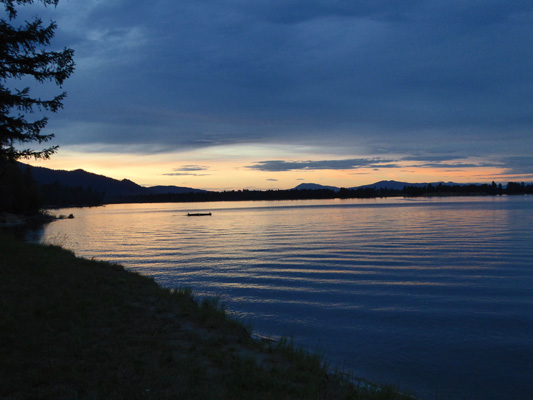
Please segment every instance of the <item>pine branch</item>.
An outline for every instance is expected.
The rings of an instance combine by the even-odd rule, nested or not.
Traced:
[[[4,4],[5,9],[8,14],[10,19],[14,19],[16,17],[17,13],[15,8],[15,4],[23,5],[25,4],[29,4],[33,3],[33,0],[0,0],[0,3]],[[59,0],[40,0],[45,6],[48,5],[52,5],[57,6]]]

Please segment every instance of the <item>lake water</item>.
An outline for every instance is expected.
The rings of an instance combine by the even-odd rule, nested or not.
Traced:
[[[260,335],[288,336],[308,349],[321,351],[331,364],[363,378],[392,384],[426,399],[533,399],[533,196],[485,197],[303,201],[139,204],[109,205],[104,207],[58,210],[63,214],[74,213],[75,219],[56,221],[31,234],[30,240],[57,244],[73,250],[80,256],[121,263],[129,269],[151,276],[163,286],[173,288],[191,286],[198,295],[219,296],[230,311],[251,324]],[[186,217],[188,212],[212,212],[212,216]]]

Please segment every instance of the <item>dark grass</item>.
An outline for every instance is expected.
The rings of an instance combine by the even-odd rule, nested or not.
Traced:
[[[0,399],[11,399],[392,399],[409,398],[389,389],[372,386],[357,387],[340,374],[330,373],[321,356],[308,353],[284,340],[271,345],[252,339],[242,324],[228,317],[222,306],[214,299],[196,300],[190,288],[174,291],[161,288],[151,279],[127,271],[121,266],[78,258],[72,253],[58,247],[30,244],[0,233]]]

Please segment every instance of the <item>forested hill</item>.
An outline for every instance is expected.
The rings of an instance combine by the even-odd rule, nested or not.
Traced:
[[[136,196],[187,193],[200,193],[204,190],[174,186],[164,186],[144,187],[127,179],[119,180],[77,169],[72,171],[56,170],[19,163],[19,167],[24,170],[29,168],[32,176],[40,190],[45,206],[84,205],[94,205],[119,201]]]
[[[120,195],[137,195],[145,193],[144,188],[137,184],[127,179],[122,180],[118,180],[101,175],[92,173],[79,169],[71,171],[61,170],[56,170],[40,167],[30,166],[31,173],[37,184],[42,185],[57,183],[64,186],[90,188],[96,191],[105,193],[106,197]]]

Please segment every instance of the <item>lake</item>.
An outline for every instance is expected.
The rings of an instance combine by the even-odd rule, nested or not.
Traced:
[[[363,378],[396,385],[425,399],[533,399],[533,196],[500,197],[398,198],[362,200],[284,201],[141,204],[108,205],[103,207],[57,210],[58,214],[74,214],[76,218],[57,221],[29,234],[29,240],[57,244],[74,251],[77,255],[120,263],[129,269],[152,277],[163,286],[171,288],[191,286],[198,295],[218,296],[237,317],[252,325],[257,333],[271,337],[287,336],[307,349],[320,351],[331,365]],[[187,212],[211,212],[212,216],[188,217]]]

